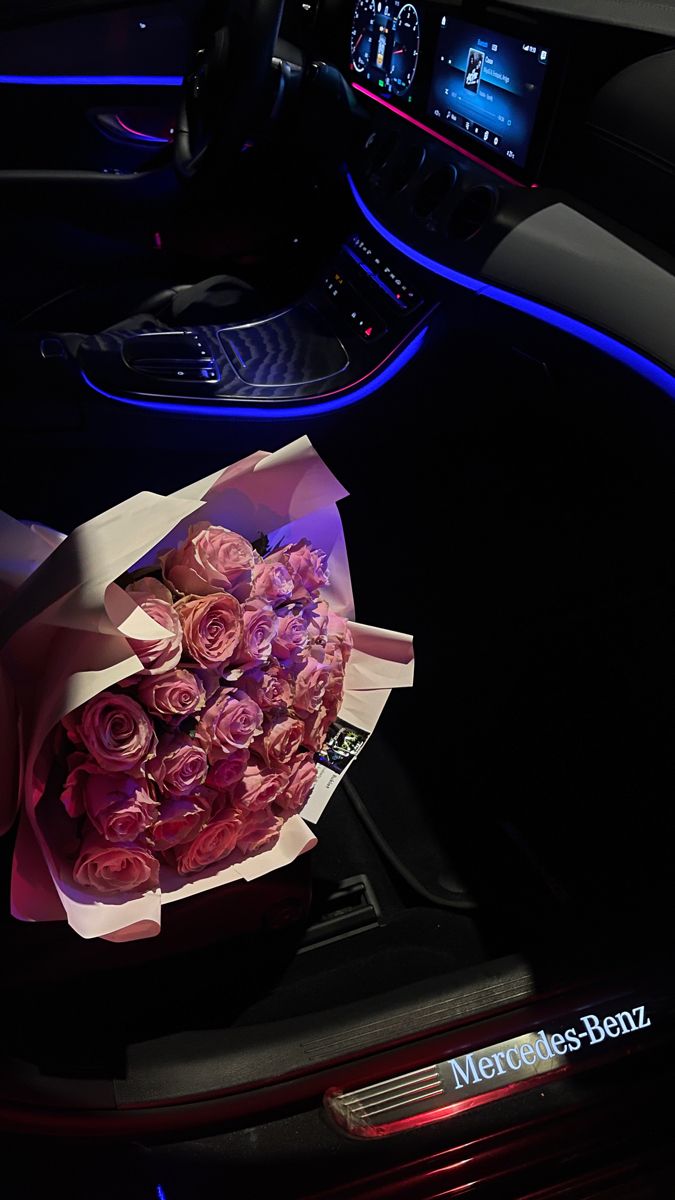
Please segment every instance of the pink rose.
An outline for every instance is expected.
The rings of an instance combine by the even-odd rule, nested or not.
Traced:
[[[258,739],[253,747],[262,758],[268,767],[282,770],[288,767],[298,750],[302,742],[304,730],[303,721],[289,716],[282,716],[267,722],[262,738]]]
[[[326,689],[329,681],[330,669],[326,664],[321,663],[310,657],[297,677],[296,682],[294,700],[294,708],[300,715],[304,716],[316,711],[321,707]]]
[[[234,751],[246,749],[261,730],[263,718],[262,711],[244,690],[231,690],[225,689],[203,714],[195,732],[196,738],[207,751],[211,764]]]
[[[302,743],[315,753],[323,748],[329,730],[335,718],[323,705],[319,710],[313,713],[305,719]]]
[[[201,679],[192,669],[178,668],[166,672],[158,677],[149,676],[142,679],[138,686],[138,698],[143,705],[152,715],[157,716],[168,722],[175,723],[201,710],[206,704],[206,689]]]
[[[272,849],[278,840],[284,823],[283,819],[268,809],[263,809],[252,812],[245,818],[241,826],[237,842],[237,850],[245,858]]]
[[[182,875],[197,872],[226,858],[235,848],[242,824],[242,816],[235,808],[223,813],[220,817],[206,825],[191,842],[177,846],[169,854],[178,871]]]
[[[325,643],[328,635],[328,631],[329,607],[325,601],[319,601],[306,607],[304,611],[304,616],[308,623],[308,630],[311,642],[316,642]]]
[[[207,785],[219,792],[224,792],[229,790],[242,779],[251,755],[247,749],[232,752],[217,760],[210,768],[207,777]]]
[[[234,804],[244,812],[251,812],[267,806],[278,797],[286,782],[286,777],[267,768],[256,765],[248,765],[242,779],[235,787],[233,793]]]
[[[327,686],[324,695],[324,702],[325,706],[331,709],[335,708],[335,715],[339,712],[344,696],[344,670],[339,664],[334,663],[330,668]]]
[[[73,870],[73,876],[76,884],[104,893],[123,892],[154,889],[159,886],[159,862],[147,848],[131,844],[109,845],[95,833],[89,832],[85,838]]]
[[[240,641],[243,627],[241,606],[232,595],[218,594],[197,598],[186,598],[178,602],[176,609],[182,622],[185,649],[195,662],[204,668],[221,667],[230,661]]]
[[[189,529],[187,539],[176,548],[160,558],[164,577],[176,591],[185,595],[206,596],[215,592],[230,593],[242,602],[250,596],[252,574],[258,558],[251,544],[243,536],[219,526],[211,526],[206,521],[192,525]]]
[[[106,770],[131,772],[155,752],[157,739],[152,723],[143,708],[128,695],[104,691],[84,705],[79,722],[80,738],[95,760]]]
[[[159,818],[153,826],[152,835],[155,848],[162,851],[179,844],[183,844],[193,839],[209,819],[211,814],[213,798],[206,788],[188,796],[173,796],[162,803]]]
[[[84,785],[84,806],[92,826],[109,843],[134,843],[140,836],[157,818],[160,807],[150,793],[146,779],[141,776],[133,776],[115,772],[90,774]]]
[[[327,647],[330,657],[341,656],[343,664],[346,668],[353,648],[353,638],[347,621],[329,610],[327,626],[327,633],[328,643]]]
[[[169,637],[146,640],[128,638],[129,644],[143,664],[143,675],[156,675],[171,669],[179,662],[182,652],[182,630],[180,621],[173,606],[171,592],[157,580],[151,577],[146,577],[129,585],[125,590],[139,607],[168,632]]]
[[[273,640],[272,647],[274,654],[281,659],[286,659],[303,654],[306,650],[308,643],[308,633],[307,624],[303,616],[291,614],[280,618],[278,630]]]
[[[147,768],[162,792],[172,795],[188,795],[198,789],[205,781],[208,768],[206,753],[203,747],[186,734],[177,733],[164,735],[160,739],[156,756],[148,764]]]
[[[292,815],[300,812],[307,802],[317,777],[317,768],[312,753],[304,753],[296,757],[291,774],[287,779],[280,795],[275,799],[274,806],[275,810],[286,819]]]
[[[324,552],[315,550],[305,538],[268,556],[266,562],[279,562],[285,566],[293,581],[293,598],[304,598],[317,592],[320,587],[328,582],[328,576],[326,570],[326,556]]]
[[[289,572],[283,562],[264,560],[254,568],[252,580],[252,589],[253,595],[271,604],[276,604],[289,600],[293,592],[293,581]]]
[[[292,698],[292,689],[289,681],[279,668],[278,664],[263,670],[255,670],[248,672],[241,682],[241,688],[246,691],[264,712],[276,709],[285,709],[290,705]]]
[[[68,773],[63,788],[60,799],[69,816],[76,818],[82,816],[85,811],[85,785],[91,774],[101,772],[101,767],[85,753],[76,751],[68,756],[67,761]]]
[[[272,643],[278,629],[279,621],[273,610],[268,605],[256,600],[243,606],[243,629],[241,639],[232,660],[233,664],[245,670],[269,660],[272,653]]]

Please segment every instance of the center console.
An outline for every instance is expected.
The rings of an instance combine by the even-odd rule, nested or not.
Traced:
[[[435,305],[437,288],[432,280],[424,291],[418,287],[410,268],[393,249],[383,252],[355,231],[345,243],[316,284],[297,304],[246,323],[188,324],[180,328],[170,327],[158,316],[148,314],[81,341],[75,354],[84,384],[103,395],[137,405],[235,415],[256,411],[294,415],[350,404],[377,386],[385,371],[388,377],[403,364]]]

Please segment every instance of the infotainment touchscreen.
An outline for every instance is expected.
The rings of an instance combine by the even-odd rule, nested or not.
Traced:
[[[522,40],[445,15],[439,18],[440,34],[437,44],[428,109],[431,116],[483,144],[492,151],[521,167],[525,166],[551,54],[548,47]]]

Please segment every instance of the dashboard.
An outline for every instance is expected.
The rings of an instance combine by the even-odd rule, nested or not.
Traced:
[[[508,18],[458,16],[456,8],[418,0],[355,0],[350,35],[350,69],[352,85],[422,127],[467,147],[487,162],[501,162],[517,179],[535,179],[565,63],[565,48],[559,38],[551,40],[529,24],[520,24]]]

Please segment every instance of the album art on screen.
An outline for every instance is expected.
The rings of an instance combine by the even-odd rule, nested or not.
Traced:
[[[477,49],[472,47],[469,52],[464,82],[465,89],[476,94],[479,85],[485,56],[483,52]]]

